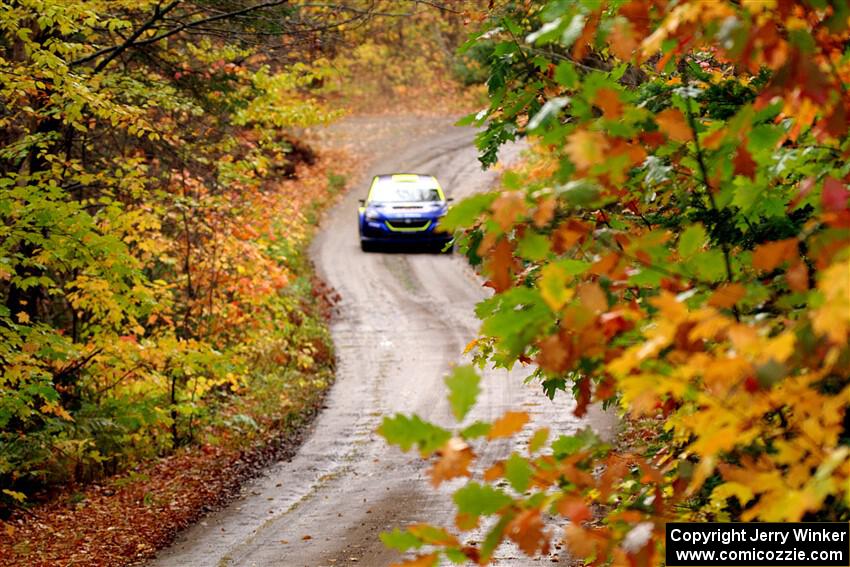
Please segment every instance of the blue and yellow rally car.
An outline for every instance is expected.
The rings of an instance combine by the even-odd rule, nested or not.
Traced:
[[[449,202],[435,177],[428,175],[406,174],[375,175],[371,184],[367,198],[360,200],[359,217],[359,229],[361,248],[365,251],[371,251],[381,244],[408,245],[420,245],[442,250],[452,241],[452,233],[439,231],[439,221],[446,214]]]

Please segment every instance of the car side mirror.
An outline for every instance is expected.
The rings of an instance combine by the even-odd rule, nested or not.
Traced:
[[[454,197],[448,197],[446,200],[446,202],[453,202],[455,200]]]
[[[365,206],[366,199],[358,199],[358,201],[361,206]]]

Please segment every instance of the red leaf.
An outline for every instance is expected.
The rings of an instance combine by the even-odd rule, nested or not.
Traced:
[[[738,148],[736,155],[733,162],[735,174],[745,176],[751,179],[755,179],[757,164],[753,159],[745,144],[741,144]]]
[[[822,194],[822,205],[824,210],[838,212],[847,210],[848,206],[848,191],[846,186],[839,181],[831,177],[827,177],[824,183]]]

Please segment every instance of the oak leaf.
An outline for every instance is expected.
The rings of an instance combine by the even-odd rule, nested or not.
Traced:
[[[686,142],[692,140],[692,132],[683,113],[677,109],[673,108],[668,108],[655,116],[655,120],[658,124],[661,130],[671,139],[680,142]]]
[[[500,418],[493,423],[488,436],[489,440],[503,437],[509,437],[520,431],[529,420],[529,415],[525,412],[520,412],[508,411]]]
[[[745,144],[739,145],[733,162],[734,172],[735,174],[747,177],[751,179],[755,179],[758,164],[753,159]]]
[[[798,244],[796,239],[791,238],[778,241],[771,242],[759,245],[754,249],[752,263],[755,268],[762,271],[771,271],[777,267],[785,261],[790,261],[796,259],[798,255]]]
[[[467,477],[471,476],[469,466],[475,458],[475,454],[467,443],[462,439],[458,437],[452,437],[437,453],[437,460],[429,471],[432,485],[437,487],[444,481],[460,477]]]
[[[533,508],[519,513],[507,526],[506,531],[509,538],[516,543],[521,550],[528,556],[533,556],[539,553],[544,554],[548,553],[549,548],[550,536],[548,532],[544,531],[544,524],[541,517],[541,513],[539,509]]]
[[[746,294],[746,290],[743,285],[736,283],[722,285],[713,293],[708,302],[711,306],[723,309],[732,307]]]
[[[601,109],[606,119],[615,120],[622,115],[622,101],[621,103],[619,92],[614,89],[607,87],[603,87],[597,90],[593,98],[593,103]]]

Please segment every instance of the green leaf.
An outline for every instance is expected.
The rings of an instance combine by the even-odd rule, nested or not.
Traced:
[[[479,382],[480,378],[472,366],[468,365],[456,367],[450,376],[446,377],[445,382],[449,390],[448,398],[454,415],[458,421],[462,421],[472,407],[475,405],[477,397],[480,392]]]
[[[20,503],[23,503],[26,499],[26,495],[23,493],[17,491],[13,491],[8,489],[2,489],[2,493],[10,497]]]
[[[497,196],[496,192],[477,195],[464,199],[459,203],[451,207],[445,217],[441,220],[440,225],[443,228],[451,231],[472,225],[479,216],[488,209]]]
[[[487,485],[482,485],[475,482],[470,482],[465,486],[456,491],[453,496],[453,500],[457,506],[460,513],[468,514],[474,516],[489,515],[494,514],[506,506],[512,503],[512,498],[502,491]]]
[[[515,453],[512,453],[505,463],[505,477],[516,492],[522,494],[528,488],[530,480],[534,471],[526,459]]]
[[[577,73],[573,64],[568,61],[562,61],[557,66],[555,70],[554,77],[557,82],[563,86],[569,88],[575,88],[578,83],[579,79],[578,73]]]
[[[424,545],[422,541],[408,531],[403,531],[397,528],[390,532],[382,532],[379,536],[384,545],[389,548],[394,549],[400,552],[405,552],[411,549],[419,549]]]
[[[503,539],[505,530],[514,517],[512,512],[501,517],[499,520],[487,534],[481,548],[481,563],[486,564],[492,556],[493,553]]]
[[[554,454],[559,460],[585,449],[599,442],[599,440],[595,433],[590,429],[586,428],[573,435],[562,435],[552,443],[552,449]]]
[[[531,261],[538,261],[546,258],[550,251],[551,247],[550,239],[543,235],[532,231],[526,231],[526,233],[520,241],[517,248],[519,255]]]
[[[528,448],[529,453],[534,453],[540,450],[545,444],[548,439],[550,432],[548,428],[542,428],[535,431],[535,432],[529,441]]]
[[[713,249],[695,256],[689,264],[702,279],[709,281],[719,281],[725,279],[726,275],[725,261],[724,256],[721,250]]]
[[[460,433],[461,437],[467,440],[482,437],[487,435],[491,428],[491,424],[481,421],[477,421],[465,428]]]
[[[453,548],[446,548],[442,551],[444,551],[447,559],[453,563],[459,565],[465,565],[470,560],[461,550]]]
[[[420,451],[425,455],[429,455],[442,446],[451,438],[451,433],[444,429],[424,421],[416,415],[410,417],[397,413],[394,417],[384,417],[378,432],[391,444],[397,445],[405,452],[411,449],[414,445],[418,446]]]
[[[679,255],[683,258],[690,258],[695,253],[702,248],[706,241],[707,235],[704,227],[700,224],[693,224],[683,231],[679,239],[678,248]]]

